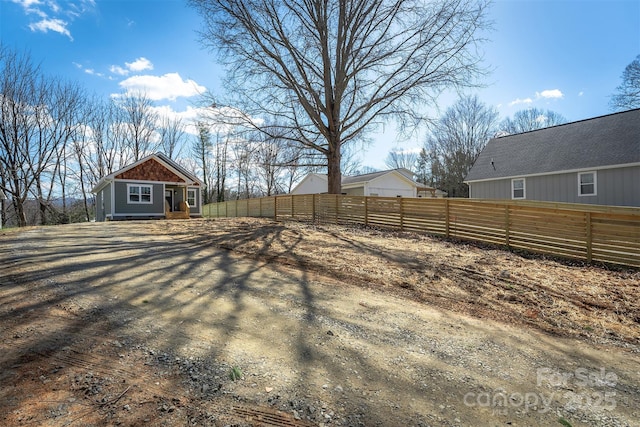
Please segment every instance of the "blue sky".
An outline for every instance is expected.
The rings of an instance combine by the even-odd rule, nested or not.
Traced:
[[[28,50],[35,62],[40,63],[46,73],[79,82],[89,90],[103,96],[144,88],[162,111],[189,119],[196,116],[197,93],[207,90],[222,94],[221,79],[222,73],[214,55],[203,49],[196,38],[200,22],[198,15],[181,0],[0,0],[0,38],[5,45],[20,50]],[[574,121],[610,113],[609,98],[619,84],[622,71],[640,52],[640,0],[498,0],[490,8],[490,18],[494,23],[494,31],[486,35],[491,41],[484,45],[486,65],[494,71],[485,79],[486,87],[468,92],[477,94],[482,101],[497,108],[502,119],[528,107],[551,109]],[[384,168],[384,158],[391,149],[414,149],[422,144],[423,135],[419,133],[406,140],[399,140],[391,124],[374,136],[372,145],[363,153],[362,165]],[[440,98],[439,107],[442,111],[456,99],[450,94]]]

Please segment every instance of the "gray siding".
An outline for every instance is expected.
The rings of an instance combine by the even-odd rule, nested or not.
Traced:
[[[104,208],[103,201],[104,190],[100,190],[96,195],[95,204],[96,202],[96,220],[97,222],[101,222],[105,221],[105,212]]]
[[[105,217],[113,212],[112,199],[113,183],[110,184],[104,188],[103,192],[105,212]]]
[[[96,222],[102,222],[107,219],[107,215],[111,215],[111,192],[112,188],[110,183],[101,190],[96,194]]]
[[[196,200],[196,205],[191,207],[190,206],[190,210],[191,214],[201,215],[201,209],[202,203],[201,196],[201,192],[199,187],[188,187],[188,190],[195,190]]]
[[[131,182],[117,181],[114,182],[115,190],[115,207],[114,216],[139,215],[164,215],[164,185],[157,183],[139,183],[145,185],[151,185],[153,189],[152,192],[152,204],[131,204],[127,203],[128,194],[127,193],[127,183],[138,184],[137,182]]]
[[[595,196],[578,196],[578,172],[539,176],[526,177],[526,200],[532,200],[622,206],[640,206],[640,166],[634,166],[624,168],[597,170],[597,188]],[[485,199],[511,199],[511,178],[498,180],[470,183],[470,197]]]

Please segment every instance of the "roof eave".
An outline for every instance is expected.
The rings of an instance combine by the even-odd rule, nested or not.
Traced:
[[[507,179],[542,176],[555,175],[570,173],[575,173],[579,172],[604,170],[640,166],[640,162],[632,162],[634,163],[616,164],[599,166],[579,168],[555,171],[523,174],[513,175],[508,175],[496,177],[473,179],[470,180],[466,179],[462,182],[469,184],[469,183],[493,181]]]

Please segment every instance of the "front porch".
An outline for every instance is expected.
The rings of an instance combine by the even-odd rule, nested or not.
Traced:
[[[170,186],[166,185],[164,190],[165,202],[165,219],[190,219],[190,207],[187,201],[187,188],[183,186]]]

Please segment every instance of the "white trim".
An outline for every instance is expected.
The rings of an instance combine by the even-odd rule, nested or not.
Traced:
[[[195,188],[191,188],[187,187],[186,192],[186,200],[189,205],[190,208],[193,207],[195,208],[197,203],[197,191]],[[189,192],[193,192],[193,198],[194,202],[193,204],[189,203]]]
[[[635,162],[635,163],[611,165],[596,167],[583,168],[567,170],[538,173],[523,175],[498,177],[467,181],[463,181],[465,184],[491,181],[511,179],[515,178],[524,177],[531,177],[564,174],[574,173],[595,171],[640,166],[640,162]]]
[[[192,184],[182,182],[180,183],[175,182],[159,181],[148,180],[132,179],[113,179],[114,182],[140,183],[145,184],[151,183],[154,184],[161,184],[173,186],[177,187],[181,187],[192,186]]]
[[[511,199],[516,200],[522,200],[526,199],[526,178],[524,177],[518,177],[520,178],[515,178],[511,179]],[[514,194],[514,182],[517,181],[522,181],[523,185],[522,186],[523,196],[521,197],[515,197]]]
[[[165,185],[163,192],[163,200],[165,200],[165,202],[163,205],[165,208],[166,211],[166,204],[167,194],[165,193],[169,192],[170,194],[171,201],[170,204],[170,211],[172,211],[174,207],[174,191],[171,189],[167,189]]]
[[[112,218],[115,213],[115,184],[112,179],[110,182],[111,189],[110,193],[111,201],[111,217],[112,215]]]
[[[577,174],[578,186],[578,196],[581,197],[597,196],[597,171],[595,170],[585,172],[581,172]],[[593,183],[594,191],[593,193],[583,194],[581,193],[582,187],[581,176],[586,175],[588,174],[593,174]]]
[[[126,198],[127,204],[144,204],[146,205],[153,204],[153,186],[145,183],[126,183]],[[138,196],[140,201],[131,201],[130,196],[131,196],[130,189],[130,188],[134,187],[138,187],[139,191]],[[142,193],[142,187],[149,188],[149,201],[143,201],[142,198],[143,194]]]
[[[151,212],[147,213],[119,213],[111,215],[110,218],[117,217],[130,217],[137,216],[141,217],[156,216],[163,216],[166,214],[163,212],[158,213],[154,212]]]

